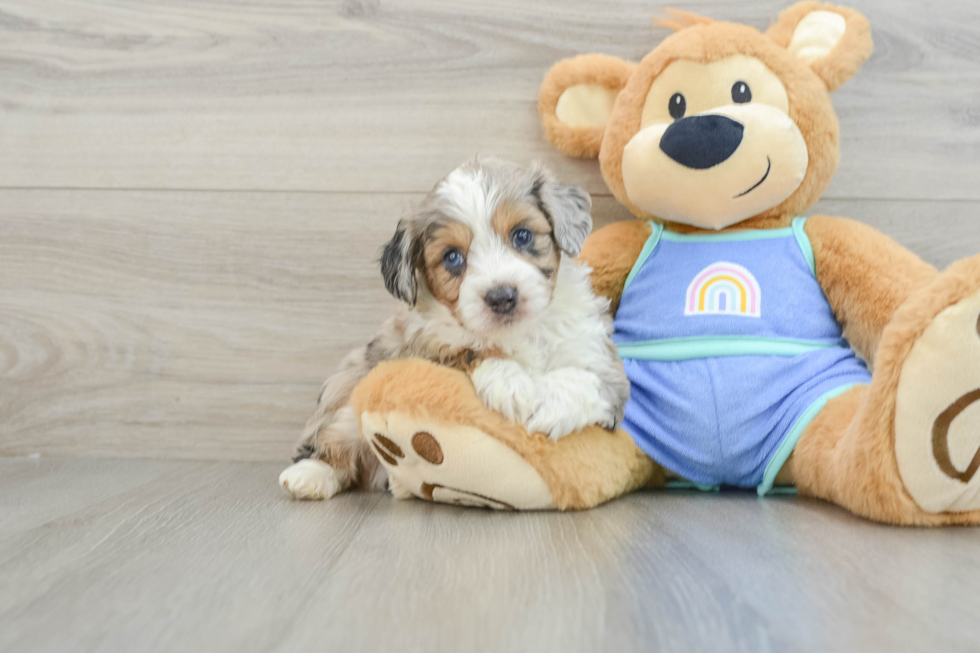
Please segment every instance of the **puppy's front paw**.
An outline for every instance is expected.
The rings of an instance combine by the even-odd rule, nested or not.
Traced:
[[[555,402],[540,402],[530,419],[525,424],[528,433],[543,433],[550,439],[555,441],[582,428],[588,424],[585,411],[576,406],[570,406]]]
[[[284,470],[279,477],[279,483],[293,499],[304,500],[317,500],[328,499],[339,492],[341,488],[336,472],[328,465],[320,460],[309,458],[299,461]]]
[[[554,405],[539,404],[531,418],[524,423],[528,433],[542,433],[552,440],[557,440],[570,432],[563,425],[564,420],[563,417]]]
[[[560,375],[550,375],[540,389],[538,401],[531,416],[525,423],[527,430],[532,433],[543,433],[554,441],[589,425],[614,420],[615,416],[611,406],[600,395],[598,378],[590,374],[566,372]]]
[[[472,380],[480,398],[487,407],[500,413],[514,422],[523,423],[530,417],[536,402],[537,392],[533,380],[521,366],[512,360],[492,359],[483,362],[472,374]]]

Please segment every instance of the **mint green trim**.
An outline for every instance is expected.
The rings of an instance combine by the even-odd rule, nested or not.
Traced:
[[[804,227],[807,218],[803,217],[796,217],[792,222],[792,229],[802,253],[809,265],[812,274],[816,277],[815,264],[815,258],[812,246]]]
[[[624,284],[623,293],[627,289],[643,265],[656,247],[664,231],[664,226],[654,222],[648,222],[651,226],[651,233],[644,245],[638,258],[634,264]]]
[[[675,361],[704,358],[735,356],[765,356],[769,355],[791,357],[830,347],[839,346],[838,342],[823,342],[776,338],[760,338],[744,336],[731,336],[727,337],[692,337],[667,339],[618,344],[618,353],[621,358],[654,361]]]
[[[797,488],[793,486],[779,486],[777,487],[772,487],[766,495],[768,497],[784,495],[784,496],[788,495],[795,496],[798,494]]]
[[[763,496],[769,493],[773,488],[776,476],[792,452],[805,429],[830,400],[846,392],[859,384],[847,384],[829,391],[812,403],[798,419],[769,462],[766,467],[762,483],[757,488],[758,495]]]
[[[793,235],[793,227],[784,227],[786,228],[774,229],[751,230],[713,234],[679,234],[668,231],[663,231],[662,240],[674,242],[733,242],[784,238]]]
[[[703,484],[685,480],[668,481],[664,487],[671,490],[697,490],[703,492],[720,492],[720,485]]]

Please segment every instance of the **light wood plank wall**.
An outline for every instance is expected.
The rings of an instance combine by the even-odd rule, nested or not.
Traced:
[[[561,178],[594,192],[597,224],[629,217],[608,194],[594,162],[570,160],[549,149],[535,113],[537,85],[550,64],[564,57],[593,50],[638,59],[668,33],[648,23],[660,6],[647,0],[546,2],[433,0],[357,1],[164,0],[152,3],[87,0],[0,0],[0,455],[55,454],[257,460],[285,458],[313,404],[320,383],[345,351],[364,342],[394,304],[385,294],[373,259],[401,211],[455,165],[476,153],[547,162]],[[872,21],[877,51],[856,79],[834,94],[843,138],[841,168],[816,211],[855,217],[876,226],[938,266],[980,250],[980,3],[957,1],[936,9],[918,1],[870,0],[854,3]],[[765,29],[788,1],[681,1],[664,4]]]

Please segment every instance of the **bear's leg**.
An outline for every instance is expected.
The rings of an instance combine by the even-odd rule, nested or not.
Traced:
[[[831,401],[805,431],[794,452],[792,468],[800,492],[833,501],[869,518],[891,523],[921,525],[980,524],[980,312],[980,255],[956,263],[925,287],[915,292],[901,307],[883,333],[870,386],[856,388]]]
[[[400,489],[403,497],[411,495],[427,500],[504,509],[586,509],[645,485],[663,481],[663,471],[639,450],[625,431],[611,432],[592,426],[553,442],[542,434],[528,434],[523,428],[484,406],[466,373],[418,359],[381,363],[356,388],[351,401],[360,420],[362,437],[369,442],[388,472],[392,487]]]

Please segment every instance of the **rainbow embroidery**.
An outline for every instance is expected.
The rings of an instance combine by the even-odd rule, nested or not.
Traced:
[[[745,267],[729,262],[716,262],[706,267],[697,274],[688,287],[684,314],[688,316],[705,314],[753,317],[757,318],[761,316],[761,289],[756,279]]]

